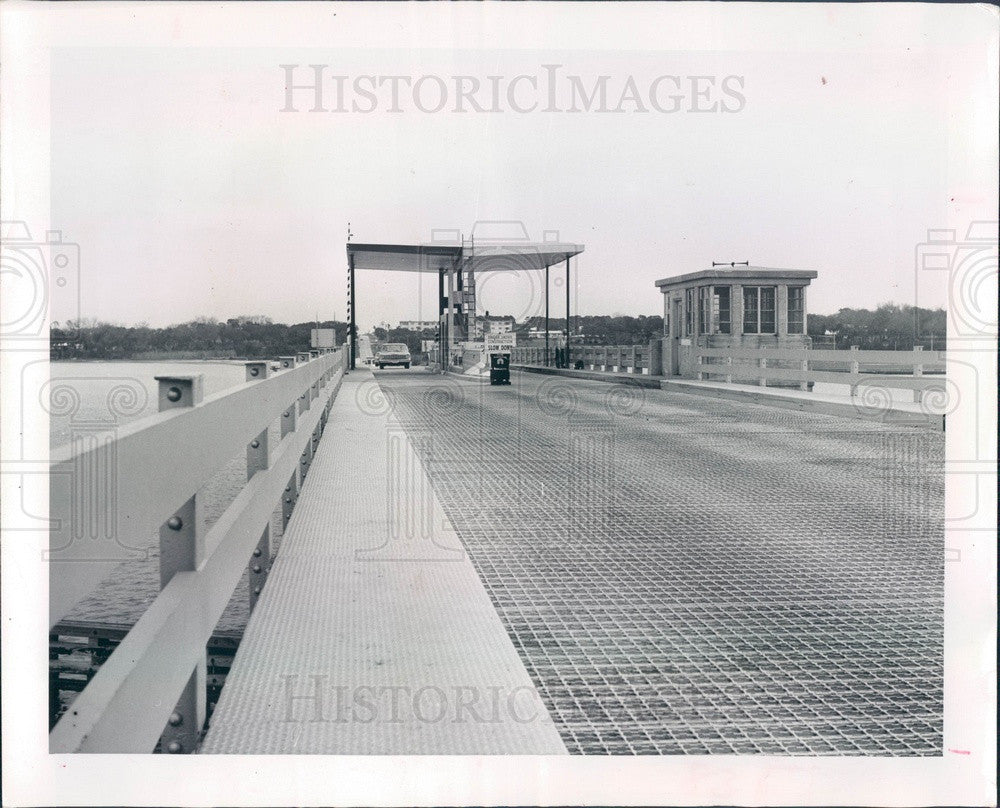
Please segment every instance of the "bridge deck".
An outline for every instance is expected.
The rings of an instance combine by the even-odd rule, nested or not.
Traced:
[[[271,580],[251,622],[206,742],[206,751],[333,751],[474,750],[468,731],[485,728],[445,722],[399,726],[382,711],[368,724],[357,711],[341,724],[310,722],[313,701],[294,700],[297,721],[281,723],[288,693],[309,695],[308,676],[327,676],[331,684],[475,685],[481,697],[499,663],[508,689],[530,678],[567,750],[576,753],[629,754],[725,753],[903,755],[941,755],[943,696],[943,436],[940,432],[872,423],[672,392],[518,373],[508,389],[416,370],[352,375],[340,395]],[[518,710],[502,705],[504,749],[529,753],[554,742],[543,721],[520,724]],[[438,544],[462,545],[472,563],[389,561],[447,554]],[[430,478],[432,498],[400,496],[400,485],[423,486]],[[350,554],[385,541],[373,564]],[[431,504],[403,515],[398,502]],[[410,518],[409,544],[394,537]],[[295,677],[292,692],[276,680],[282,673]]]
[[[265,588],[245,632],[201,751],[210,753],[443,754],[558,754],[566,751],[473,566],[437,500],[404,430],[395,421],[370,371],[358,370],[345,378]]]

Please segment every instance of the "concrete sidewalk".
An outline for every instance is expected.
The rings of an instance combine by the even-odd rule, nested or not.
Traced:
[[[445,754],[564,754],[566,750],[479,577],[441,507],[408,436],[393,415],[391,403],[368,370],[358,370],[345,377],[266,586],[247,627],[202,748],[202,753]]]

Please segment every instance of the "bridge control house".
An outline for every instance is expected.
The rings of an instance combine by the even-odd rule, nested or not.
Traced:
[[[663,356],[664,374],[692,378],[698,375],[697,348],[809,348],[812,342],[807,335],[807,289],[812,279],[817,278],[817,271],[750,267],[717,267],[655,281],[664,298],[664,337]]]

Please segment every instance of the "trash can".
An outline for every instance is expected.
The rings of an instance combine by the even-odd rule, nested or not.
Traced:
[[[490,385],[510,385],[510,353],[490,353]]]

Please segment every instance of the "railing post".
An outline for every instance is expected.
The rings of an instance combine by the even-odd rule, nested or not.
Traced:
[[[649,362],[648,369],[649,375],[655,376],[659,376],[663,375],[662,347],[662,341],[659,339],[650,340],[649,347]]]
[[[298,411],[297,403],[293,402],[282,414],[281,423],[281,438],[283,438],[288,434],[296,430],[297,415]]]
[[[269,374],[269,364],[265,361],[251,361],[245,363],[246,375],[246,381],[254,381],[268,378]]]
[[[298,472],[293,472],[286,486],[284,495],[282,499],[282,514],[283,530],[286,529],[297,501],[298,491]]]
[[[248,564],[249,598],[249,608],[252,612],[265,584],[270,565],[270,524],[266,524],[263,530],[261,536]]]
[[[197,494],[188,499],[160,528],[160,587],[165,588],[176,572],[196,570],[204,554],[203,539],[203,524],[200,499]],[[160,738],[161,749],[170,754],[189,753],[194,751],[206,719],[207,683],[206,657],[204,649],[187,682]],[[158,376],[159,411],[197,406],[203,398],[203,376],[197,375],[182,377]]]
[[[300,476],[303,482],[308,471],[314,454],[315,430],[304,448],[300,461]],[[311,408],[311,390],[307,390],[300,396],[299,403],[299,414]]]
[[[696,379],[700,381],[703,380],[703,374],[702,370],[703,364],[703,356],[699,353],[695,354],[696,375]]]
[[[160,738],[161,749],[170,754],[185,754],[194,752],[207,716],[206,704],[207,700],[207,667],[204,650],[176,705]]]
[[[766,357],[761,357],[759,360],[759,368],[763,371],[760,375],[758,382],[759,386],[766,387],[767,385],[767,381],[766,370],[768,366],[768,361]]]
[[[913,374],[916,379],[923,376],[923,363],[918,362],[913,365]],[[916,403],[920,403],[923,398],[923,391],[916,388],[913,391],[913,401]],[[914,346],[913,350],[919,352],[923,352],[923,346]]]
[[[246,455],[247,471],[247,480],[250,480],[257,471],[268,468],[269,464],[269,450],[268,441],[269,433],[267,427],[247,445]],[[255,379],[266,379],[268,375],[268,367],[266,362],[247,362],[246,367],[246,377],[248,381]]]
[[[311,445],[312,447],[311,440],[306,446],[301,455],[299,471],[301,480],[303,483],[308,473],[312,458]]]
[[[725,378],[727,384],[732,384],[732,371],[733,359],[732,354],[726,357],[725,363],[727,366],[727,372]]]
[[[204,395],[204,380],[201,374],[190,376],[155,376],[154,380],[158,381],[158,393],[159,411],[177,408],[196,406],[201,403]]]
[[[808,372],[809,368],[809,359],[804,359],[800,361],[800,370],[804,372]],[[799,385],[799,389],[803,391],[808,391],[809,387],[808,380],[802,380]]]
[[[247,477],[248,482],[257,471],[268,469],[270,460],[269,451],[269,431],[266,427],[260,434],[248,443],[246,451]]]
[[[856,358],[857,354],[856,353],[860,347],[856,345],[850,346],[850,351],[855,352],[853,355],[855,357],[850,362],[850,366],[849,373],[853,376],[859,375],[860,369],[860,365]],[[850,386],[850,395],[853,397],[857,395],[858,384],[856,382],[852,382]]]

